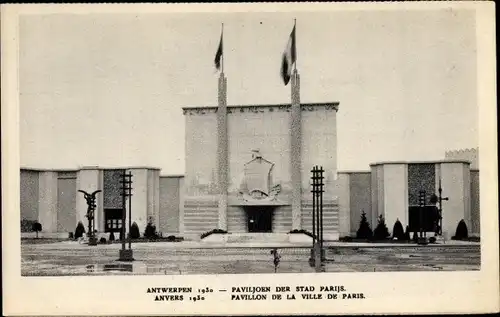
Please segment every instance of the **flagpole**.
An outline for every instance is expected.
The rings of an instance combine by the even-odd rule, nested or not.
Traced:
[[[295,51],[296,59],[295,57],[294,69],[296,73],[297,70],[297,45],[296,36],[297,38],[296,33],[297,33],[296,30],[296,18],[294,18],[294,32],[295,30],[294,35],[295,47]]]
[[[222,48],[221,65],[221,73],[224,74],[224,44],[223,37],[224,27],[224,23],[222,23],[222,40],[221,38],[222,44]]]

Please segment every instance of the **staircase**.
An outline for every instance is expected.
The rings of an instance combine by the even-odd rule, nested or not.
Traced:
[[[246,243],[250,242],[255,243],[255,242],[262,243],[274,243],[281,242],[281,243],[289,241],[288,234],[284,233],[233,233],[227,235],[227,243]]]

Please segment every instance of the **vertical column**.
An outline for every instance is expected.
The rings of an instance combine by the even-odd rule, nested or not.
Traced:
[[[301,230],[301,193],[302,189],[301,178],[301,116],[300,93],[300,76],[295,68],[291,80],[291,123],[290,132],[291,156],[290,154],[291,162],[292,199],[292,230]]]
[[[155,171],[153,170],[148,170],[147,181],[147,202],[148,206],[147,215],[147,221],[151,220],[155,226],[158,226],[157,215],[155,212],[154,207],[154,181]]]
[[[442,226],[443,234],[450,238],[454,235],[458,224],[460,220],[464,219],[470,232],[470,226],[467,222],[467,214],[470,210],[470,206],[468,206],[470,191],[466,190],[465,182],[467,177],[464,172],[464,163],[458,162],[447,162],[441,164],[441,175],[443,192],[443,196],[450,197],[448,201],[443,202]]]
[[[128,231],[129,213],[129,204],[128,199],[132,198],[131,213],[131,223],[136,222],[138,226],[141,236],[144,232],[147,224],[148,218],[148,169],[131,169],[132,177],[132,197],[128,197],[126,203],[127,217],[126,226]]]
[[[404,229],[408,223],[408,189],[407,166],[406,164],[388,164],[383,165],[384,171],[384,207],[382,213],[384,216],[387,226],[391,232],[396,220],[400,221]]]
[[[57,232],[57,200],[58,196],[57,189],[57,172],[40,172],[39,177],[39,210],[38,221],[42,226],[43,232]]]
[[[339,233],[341,237],[344,236],[350,235],[351,231],[351,213],[355,212],[354,210],[350,210],[350,194],[350,175],[346,173],[339,173],[336,185],[337,185],[337,194],[339,206]]]
[[[228,188],[228,151],[227,118],[227,80],[225,77],[223,72],[221,72],[218,85],[218,98],[217,121],[217,132],[218,136],[217,149],[218,188],[219,193],[218,210],[218,227],[223,230],[227,230],[227,210]]]
[[[472,228],[471,205],[471,185],[470,164],[463,164],[463,169],[464,181],[463,179],[464,189],[463,195],[464,203],[464,220],[466,223],[469,233],[469,234],[473,232]]]
[[[154,189],[154,199],[153,206],[155,217],[155,223],[156,227],[159,232],[160,222],[160,202],[159,204],[160,187],[159,183],[160,177],[160,171],[158,170],[154,170],[153,172],[154,178],[153,187],[154,185],[153,191]]]

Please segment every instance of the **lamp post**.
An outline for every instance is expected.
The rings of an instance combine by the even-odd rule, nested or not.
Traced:
[[[119,253],[119,261],[134,261],[133,255],[133,251],[131,247],[131,206],[132,186],[131,188],[132,180],[132,172],[127,173],[124,170],[121,176],[122,178],[120,183],[122,184],[121,190],[122,190],[121,197],[122,195],[122,247]],[[128,207],[129,215],[129,236],[128,234],[129,247],[130,248],[126,249],[126,211],[126,206],[127,196],[129,200],[129,209]]]
[[[442,192],[441,179],[439,179],[439,185],[438,192],[439,196],[438,197],[439,206],[438,213],[439,211],[438,218],[438,235],[442,236],[442,202],[444,201],[448,201],[449,199],[448,197],[444,197],[442,196]]]
[[[419,190],[419,204],[420,208],[419,215],[419,231],[418,244],[427,244],[426,232],[427,228],[424,228],[424,215],[426,203],[426,191],[421,190],[420,192]]]

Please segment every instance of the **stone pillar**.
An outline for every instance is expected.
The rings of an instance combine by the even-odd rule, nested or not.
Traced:
[[[458,162],[446,162],[441,164],[441,177],[443,193],[443,196],[449,198],[449,200],[443,202],[442,222],[443,226],[442,230],[448,239],[454,235],[458,224],[463,218],[470,232],[471,225],[470,220],[470,173],[468,163]]]
[[[148,187],[148,169],[131,169],[132,177],[132,194],[131,223],[136,222],[138,226],[141,237],[145,230],[147,224],[148,218],[148,190],[150,190]],[[127,213],[126,218],[126,227],[128,233],[129,215],[129,203],[127,198],[126,204],[126,209]]]
[[[46,232],[53,233],[57,232],[57,201],[58,197],[57,186],[57,172],[39,172],[39,209],[38,220],[42,227],[42,232]]]
[[[97,190],[102,190],[103,174],[98,168],[83,168],[77,173],[76,187],[77,191],[82,190],[90,194]],[[85,227],[86,233],[88,229],[88,220],[86,216],[88,206],[82,192],[77,192],[76,201],[76,218],[75,229],[77,224],[80,220]],[[101,192],[96,195],[96,202],[95,221],[96,229],[100,231],[104,231],[103,202],[103,196],[104,192]]]
[[[347,173],[339,173],[338,178],[336,183],[337,189],[336,193],[338,198],[339,208],[339,233],[341,237],[345,236],[350,235],[351,231],[351,212],[356,212],[350,210],[350,175]]]
[[[301,115],[300,92],[300,77],[296,69],[293,72],[291,80],[291,121],[290,134],[291,156],[290,154],[291,162],[292,201],[291,199],[292,207],[292,230],[301,230],[301,199],[302,195],[301,164]]]
[[[159,224],[160,216],[160,205],[159,201],[160,201],[159,197],[160,193],[160,187],[159,183],[160,177],[160,171],[158,170],[154,170],[153,172],[154,178],[153,187],[154,195],[154,199],[153,206],[155,217],[155,223],[158,231],[159,227],[160,223]]]
[[[147,219],[148,223],[151,219],[152,223],[157,226],[158,224],[157,214],[155,213],[154,204],[155,197],[154,196],[154,170],[148,170],[147,175],[147,203],[148,207],[147,210]]]
[[[407,164],[383,164],[384,173],[384,208],[380,213],[384,215],[385,221],[390,233],[392,234],[392,230],[396,220],[400,221],[404,229],[408,223],[408,187]]]
[[[218,98],[217,121],[217,159],[218,181],[219,198],[218,205],[218,229],[227,230],[227,211],[228,189],[228,144],[227,111],[227,80],[221,71],[218,84]]]

